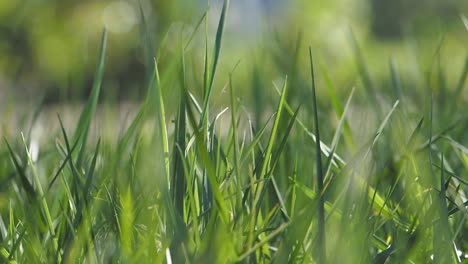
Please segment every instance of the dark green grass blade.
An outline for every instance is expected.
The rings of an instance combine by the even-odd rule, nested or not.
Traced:
[[[317,140],[315,134],[310,131],[301,119],[297,118],[296,117],[296,121],[300,127],[306,134],[309,137],[315,142],[317,142]],[[340,167],[340,165],[346,165],[346,163],[343,158],[342,158],[334,152],[333,157],[332,164],[336,167]],[[326,156],[330,156],[331,148],[321,141],[320,140],[321,149],[322,153]],[[284,103],[284,108],[288,113],[291,117],[294,113],[294,112],[291,107],[286,100]],[[280,96],[282,94],[281,93],[279,89],[275,86],[275,89]]]
[[[285,200],[279,189],[275,179],[272,175],[276,168],[279,162],[282,153],[286,146],[292,129],[294,124],[296,123],[296,119],[301,107],[300,105],[296,110],[293,116],[290,120],[283,134],[282,139],[278,147],[275,151],[274,156],[272,159],[272,165],[267,177],[271,177],[272,183],[276,197],[281,207],[280,208],[287,221],[290,218],[285,204],[286,204]]]
[[[438,263],[453,263],[453,256],[451,248],[452,242],[451,240],[452,236],[450,233],[450,227],[448,219],[448,214],[449,214],[446,201],[446,196],[444,166],[444,155],[442,154],[441,158],[441,162],[440,166],[442,167],[440,175],[440,191],[438,194],[438,198],[436,203],[438,204],[439,218],[434,227],[434,242],[433,246],[434,254],[434,261]]]
[[[207,112],[209,101],[211,94],[213,86],[215,74],[217,69],[218,61],[221,49],[222,38],[229,4],[229,0],[225,0],[223,6],[221,13],[220,19],[218,25],[215,43],[214,51],[213,60],[211,68],[211,73],[206,83],[208,85],[204,97],[203,105],[202,110],[202,116],[200,120],[204,122]]]
[[[322,169],[322,164],[321,153],[322,153],[320,141],[319,125],[318,112],[315,81],[312,52],[312,48],[309,46],[309,55],[311,71],[312,97],[314,115],[315,135],[317,140],[316,147],[316,152],[317,186],[319,195],[318,200],[318,240],[317,244],[318,256],[317,261],[320,263],[326,263],[325,226],[325,211],[324,206],[325,200],[323,194],[324,181],[323,180],[324,175]]]
[[[60,120],[63,136],[64,134],[65,141],[67,146],[67,150],[65,158],[59,167],[57,171],[53,177],[52,178],[48,186],[48,191],[49,191],[51,187],[52,187],[56,180],[67,164],[68,162],[69,164],[71,160],[72,162],[72,155],[74,151],[78,145],[78,141],[75,142],[75,143],[70,150],[68,145],[69,145],[63,125]],[[74,167],[71,163],[70,165],[71,165]]]
[[[177,148],[184,150],[186,149],[186,141],[185,137],[186,133],[186,107],[187,100],[185,97],[186,93],[185,68],[185,63],[184,59],[185,55],[183,53],[182,58],[182,66],[181,72],[182,88],[177,115],[173,155],[173,172],[171,186],[171,190],[174,202],[175,207],[180,216],[183,216],[184,208],[184,200],[186,189],[186,184],[183,165],[182,161],[183,157],[181,152],[177,151]]]
[[[85,153],[87,139],[93,115],[95,113],[101,88],[101,84],[103,79],[104,73],[105,61],[107,42],[107,32],[105,29],[102,34],[102,38],[98,63],[92,89],[91,94],[80,116],[77,127],[74,134],[73,141],[81,140],[81,144],[76,163],[78,167],[80,167]]]
[[[278,164],[280,156],[284,149],[288,141],[290,133],[293,127],[293,126],[296,122],[297,115],[298,115],[301,108],[301,105],[297,107],[297,108],[290,120],[284,132],[281,140],[279,145],[275,151],[272,160],[272,165],[269,173],[268,174],[269,176],[273,172]]]
[[[258,132],[256,132],[254,137],[251,141],[249,145],[247,147],[243,152],[244,153],[241,158],[241,162],[240,165],[242,166],[247,160],[250,156],[250,155],[258,145],[270,121],[273,117],[273,115],[269,117],[269,118],[265,123],[260,129]]]
[[[19,161],[13,150],[5,137],[4,139],[4,143],[5,142],[9,152],[11,158],[14,164],[16,170],[20,178],[21,183],[27,194],[29,198],[33,198],[36,197],[36,192],[33,187],[28,178],[26,175],[25,170],[26,166],[21,166]]]
[[[77,189],[81,189],[83,185],[82,180],[78,171],[76,167],[77,165],[73,162],[72,158],[68,159],[69,165],[74,181],[75,185],[73,187],[73,191],[76,196],[77,194]],[[59,122],[65,142],[66,150],[66,154],[67,156],[72,155],[72,153],[75,148],[75,147],[79,145],[79,141],[75,141],[75,142],[72,148],[70,147],[70,143],[66,132],[62,121],[60,117],[61,116],[58,116]]]
[[[195,182],[190,180],[191,172],[190,174],[189,166],[186,159],[182,158],[181,161],[184,171],[185,179],[188,184],[187,190],[189,203],[191,208],[190,212],[192,224],[192,229],[195,237],[195,241],[196,245],[200,245],[201,241],[199,229],[197,210],[197,201],[194,194],[193,190],[193,186],[191,185]],[[184,151],[177,145],[177,149],[179,153],[179,157],[184,157]]]

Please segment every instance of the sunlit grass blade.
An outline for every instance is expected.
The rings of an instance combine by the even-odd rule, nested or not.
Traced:
[[[267,148],[263,156],[263,160],[260,172],[258,176],[259,179],[264,179],[267,173],[268,168],[270,165],[271,157],[276,139],[276,136],[278,132],[280,119],[281,117],[284,106],[285,98],[287,90],[287,77],[286,77],[283,84],[282,93],[276,110],[276,114],[272,129],[270,135],[267,146]],[[263,187],[262,183],[258,186],[258,190],[261,190]]]
[[[28,160],[29,164],[31,168],[32,174],[37,190],[38,196],[40,199],[43,212],[44,216],[46,220],[46,223],[49,229],[50,234],[52,238],[53,247],[55,252],[58,252],[59,250],[58,244],[58,240],[55,234],[55,229],[50,212],[48,203],[47,202],[45,194],[43,191],[41,182],[39,178],[39,175],[35,166],[28,148],[26,144],[26,141],[23,134],[22,133],[22,137],[23,143],[25,147]]]
[[[253,246],[247,251],[240,256],[239,257],[236,261],[240,261],[244,259],[254,252],[264,244],[279,234],[285,229],[289,226],[289,223],[285,223],[272,232],[264,239]]]
[[[278,131],[281,116],[284,106],[285,99],[288,85],[287,84],[287,77],[286,77],[283,84],[283,88],[281,94],[276,110],[276,114],[275,119],[273,124],[268,142],[266,151],[262,154],[261,166],[257,166],[257,168],[261,168],[257,173],[256,177],[260,180],[255,189],[252,204],[252,209],[250,223],[250,231],[246,248],[250,248],[252,246],[255,227],[258,217],[259,209],[259,202],[263,200],[263,196],[266,192],[265,191],[265,184],[269,181],[264,181],[266,178],[268,169],[271,164],[272,153]]]
[[[276,148],[273,156],[272,159],[270,172],[273,172],[278,164],[280,155],[281,155],[285,147],[288,142],[289,136],[293,127],[293,126],[296,122],[296,119],[298,115],[301,108],[301,104],[300,106],[298,106],[293,115],[289,121],[289,122],[283,133],[279,146]]]
[[[324,168],[324,189],[323,191],[325,192],[331,182],[331,178],[329,178],[330,174],[332,170],[332,163],[334,156],[336,150],[338,146],[339,139],[342,133],[342,130],[345,124],[350,104],[354,94],[355,89],[353,88],[350,94],[346,103],[339,122],[332,140],[331,149],[331,151],[328,156]]]

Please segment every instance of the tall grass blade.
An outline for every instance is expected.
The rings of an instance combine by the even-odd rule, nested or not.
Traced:
[[[186,103],[187,107],[186,109],[190,124],[194,130],[196,144],[201,159],[205,167],[208,180],[208,184],[209,184],[213,193],[216,206],[219,211],[222,222],[226,224],[230,221],[229,220],[227,208],[228,208],[221,193],[219,189],[219,184],[216,177],[215,168],[211,159],[208,151],[204,142],[204,138],[200,132],[197,128],[198,127],[195,118],[192,108]],[[186,94],[184,97],[188,101]]]
[[[105,59],[107,43],[107,32],[105,29],[102,34],[102,37],[100,50],[98,63],[92,89],[91,94],[80,116],[77,127],[74,134],[73,141],[81,140],[81,145],[79,150],[76,165],[77,163],[77,168],[81,166],[85,151],[87,139],[93,115],[95,113],[101,88],[101,84],[103,79],[104,73]]]
[[[184,174],[184,170],[182,161],[184,157],[181,152],[177,151],[178,148],[185,150],[186,148],[186,141],[185,137],[186,133],[186,108],[187,98],[185,98],[187,91],[185,76],[185,65],[184,54],[182,54],[181,77],[182,83],[182,87],[181,94],[179,102],[179,106],[177,114],[177,120],[175,132],[175,138],[173,152],[174,157],[173,160],[173,172],[171,184],[171,190],[174,202],[175,207],[180,216],[183,216],[184,208],[184,200],[186,189],[186,177]]]
[[[40,199],[42,208],[50,234],[52,238],[53,247],[56,254],[59,251],[58,242],[55,232],[54,226],[47,201],[45,195],[43,191],[41,182],[39,178],[39,175],[35,166],[28,148],[26,144],[27,144],[23,134],[22,133],[22,138],[29,164],[30,165],[34,182],[37,188],[38,196]]]
[[[215,74],[217,69],[218,61],[220,54],[223,34],[225,22],[227,14],[229,3],[230,0],[225,0],[223,6],[221,13],[220,19],[218,25],[215,42],[214,52],[213,57],[213,61],[211,65],[211,73],[208,78],[206,83],[207,85],[207,89],[204,98],[202,110],[202,114],[201,121],[204,122],[207,112],[209,101],[211,94],[213,86]]]
[[[317,200],[318,202],[318,247],[317,245],[318,252],[318,256],[317,261],[320,263],[326,263],[326,252],[325,229],[325,211],[324,207],[325,199],[323,195],[324,181],[323,176],[321,155],[322,151],[321,148],[321,144],[316,143],[316,153],[317,185],[319,196]],[[311,71],[312,94],[312,98],[314,114],[315,135],[318,143],[320,142],[319,123],[316,90],[314,72],[312,52],[312,48],[309,46],[309,55]]]

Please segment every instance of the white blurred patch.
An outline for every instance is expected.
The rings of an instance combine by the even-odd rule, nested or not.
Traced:
[[[110,32],[118,34],[121,33],[125,33],[131,30],[138,22],[137,10],[131,4],[126,1],[115,1],[107,5],[102,14],[102,19],[105,26],[108,30]]]
[[[465,17],[467,16],[461,15],[461,18],[464,25],[468,32],[468,19]]]
[[[168,247],[166,250],[166,258],[167,264],[172,264],[172,260],[170,250]]]
[[[39,153],[39,143],[37,138],[33,137],[31,140],[29,150],[31,157],[32,161],[35,162],[37,161]]]

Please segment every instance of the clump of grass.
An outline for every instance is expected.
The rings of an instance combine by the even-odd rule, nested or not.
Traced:
[[[359,71],[363,79],[365,95],[373,102],[364,106],[369,115],[379,121],[365,142],[358,141],[360,118],[352,115],[351,109],[354,105],[354,88],[343,107],[327,69],[322,65],[326,87],[316,86],[311,49],[309,50],[312,85],[306,88],[312,91],[306,105],[294,104],[294,97],[287,95],[291,90],[300,88],[300,71],[296,72],[294,88],[284,77],[282,88],[252,86],[257,97],[267,97],[266,89],[276,90],[279,95],[271,112],[255,113],[256,117],[269,114],[266,122],[250,119],[246,105],[236,99],[239,87],[234,69],[229,76],[229,111],[213,112],[210,106],[213,91],[220,88],[214,82],[221,53],[223,32],[229,1],[225,1],[218,27],[212,57],[206,42],[203,71],[186,64],[186,49],[199,27],[207,17],[205,13],[187,42],[182,44],[173,70],[160,69],[143,16],[141,26],[148,62],[148,93],[139,111],[117,142],[111,142],[105,138],[91,141],[89,131],[95,113],[104,72],[107,35],[104,31],[93,90],[73,133],[66,130],[60,116],[61,134],[54,144],[53,139],[35,159],[31,154],[28,135],[18,142],[13,137],[5,138],[0,150],[2,178],[0,228],[2,262],[15,263],[193,263],[271,263],[426,263],[434,260],[440,263],[461,262],[460,252],[468,251],[466,240],[466,173],[468,169],[468,152],[464,144],[468,138],[458,130],[466,125],[466,114],[462,113],[435,126],[432,103],[428,112],[421,106],[412,107],[410,98],[403,99],[405,91],[394,60],[391,64],[390,71],[397,97],[388,110],[380,104],[361,50],[354,41]],[[175,131],[171,134],[164,89],[167,80],[179,84],[179,99],[174,120]],[[197,95],[188,73],[202,75],[201,96]],[[332,110],[320,106],[329,104],[315,92],[325,88],[331,96]],[[466,66],[453,93],[459,96],[465,86]],[[328,110],[340,120],[336,126],[324,116]],[[420,96],[431,98],[431,93],[422,90]],[[437,109],[454,106],[440,104]],[[345,144],[338,144],[343,136]]]

